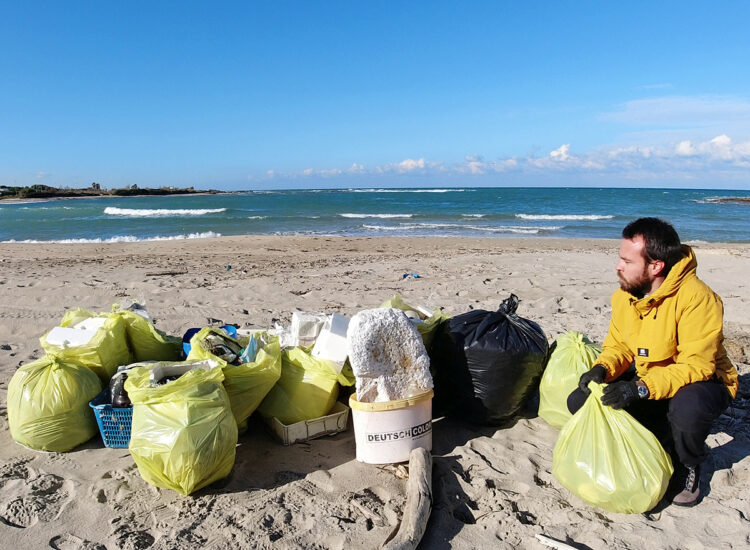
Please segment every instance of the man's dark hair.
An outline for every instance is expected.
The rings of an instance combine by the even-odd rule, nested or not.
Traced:
[[[671,224],[658,218],[650,217],[644,217],[631,222],[622,230],[622,237],[631,240],[638,235],[643,236],[645,243],[644,256],[647,261],[662,260],[665,265],[661,275],[666,276],[674,265],[684,256],[679,236]]]

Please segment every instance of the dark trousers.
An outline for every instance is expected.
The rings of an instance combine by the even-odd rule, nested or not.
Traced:
[[[640,400],[625,409],[629,413],[656,436],[669,453],[675,455],[683,465],[693,467],[699,465],[706,457],[707,451],[705,442],[714,421],[729,405],[731,398],[726,387],[716,379],[688,384],[680,389],[672,398],[660,400],[646,399]],[[569,396],[567,402],[568,409],[574,414],[589,397],[577,388]],[[620,380],[631,380],[635,378],[635,371],[630,369],[620,377]]]

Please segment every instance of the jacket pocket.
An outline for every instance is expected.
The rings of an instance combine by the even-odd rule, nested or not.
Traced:
[[[650,335],[644,338],[639,338],[636,346],[635,353],[636,366],[648,369],[650,366],[654,366],[659,364],[670,363],[672,359],[677,353],[677,344],[674,337],[660,337],[657,335]]]

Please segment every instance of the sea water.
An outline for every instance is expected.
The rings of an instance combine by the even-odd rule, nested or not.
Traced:
[[[271,235],[387,236],[618,238],[625,223],[642,216],[655,216],[671,221],[686,242],[750,242],[750,202],[723,202],[728,197],[750,198],[750,191],[600,188],[464,188],[430,189],[361,189],[253,191],[222,194],[91,198],[18,203],[0,202],[0,242],[116,242],[214,237],[222,235],[266,234]]]

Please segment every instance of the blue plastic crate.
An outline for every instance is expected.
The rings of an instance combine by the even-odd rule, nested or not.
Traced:
[[[130,440],[132,421],[132,407],[124,408],[115,408],[108,401],[108,387],[104,390],[89,403],[94,412],[101,435],[105,446],[113,448],[127,448]]]

